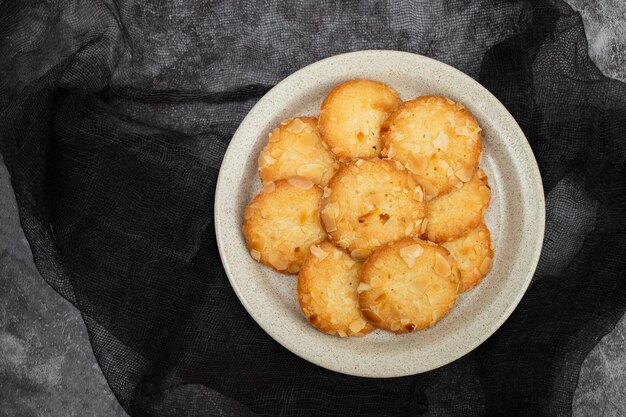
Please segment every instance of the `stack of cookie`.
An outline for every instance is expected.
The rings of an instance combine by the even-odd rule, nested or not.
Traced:
[[[298,275],[298,293],[301,309],[310,323],[321,331],[338,336],[360,336],[378,328],[401,334],[430,327],[446,315],[454,305],[458,294],[477,285],[491,268],[493,245],[483,218],[491,197],[486,175],[479,166],[482,149],[481,129],[476,120],[461,104],[441,96],[424,96],[403,102],[395,91],[383,83],[366,80],[350,80],[335,87],[322,102],[319,118],[302,117],[286,120],[270,133],[267,144],[258,157],[259,172],[264,188],[245,209],[243,230],[252,258],[282,273]]]

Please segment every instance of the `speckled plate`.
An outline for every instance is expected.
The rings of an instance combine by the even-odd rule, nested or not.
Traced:
[[[501,103],[476,81],[450,66],[419,55],[393,51],[363,51],[340,55],[319,61],[296,72],[278,84],[255,105],[238,128],[224,157],[217,185],[215,204],[216,235],[223,264],[234,290],[249,313],[268,334],[290,351],[315,364],[342,373],[370,377],[394,377],[424,372],[445,365],[470,352],[495,332],[514,310],[529,285],[539,258],[544,233],[545,213],[543,188],[537,165],[526,138],[516,122]],[[478,287],[461,295],[451,313],[431,329],[401,336],[378,330],[362,338],[341,338],[325,335],[309,325],[299,309],[296,293],[296,277],[281,275],[256,262],[250,257],[241,231],[243,211],[246,205],[261,188],[256,161],[270,131],[283,119],[303,115],[316,115],[323,98],[335,84],[354,78],[365,78],[385,82],[398,91],[404,100],[427,94],[444,95],[462,103],[475,115],[483,130],[483,157],[481,163],[489,177],[493,201],[485,216],[495,244],[495,256],[492,270]]]

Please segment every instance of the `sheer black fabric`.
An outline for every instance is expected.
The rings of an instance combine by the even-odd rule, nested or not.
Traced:
[[[274,2],[101,0],[88,2],[0,0],[0,150],[11,175],[23,227],[42,277],[83,312],[97,360],[120,403],[132,416],[479,416],[569,416],[580,365],[586,354],[625,312],[626,298],[626,85],[604,77],[589,59],[581,18],[562,2],[509,1],[355,2],[310,1]],[[505,104],[524,130],[539,162],[547,198],[547,223],[543,254],[532,285],[514,314],[496,334],[468,356],[428,374],[382,380],[351,377],[324,370],[291,354],[266,335],[245,312],[228,283],[219,258],[214,235],[213,198],[220,162],[234,130],[250,108],[271,87],[297,69],[333,54],[364,49],[396,49],[424,54],[450,64],[479,80]]]

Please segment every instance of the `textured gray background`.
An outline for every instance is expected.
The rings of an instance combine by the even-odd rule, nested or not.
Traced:
[[[34,267],[29,247],[20,228],[15,200],[9,184],[9,177],[4,165],[0,163],[0,381],[0,416],[122,416],[126,415],[111,393],[91,351],[87,333],[79,312],[44,282]],[[574,416],[611,416],[620,417],[626,414],[626,315],[612,333],[606,336],[587,357],[583,365],[573,404]],[[604,0],[593,2],[586,0],[566,0],[582,14],[589,43],[590,56],[607,76],[626,81],[626,2],[622,0]]]

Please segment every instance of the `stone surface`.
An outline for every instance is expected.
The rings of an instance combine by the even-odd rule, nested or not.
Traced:
[[[78,311],[46,284],[35,269],[28,245],[19,226],[15,202],[5,167],[0,164],[0,411],[6,416],[126,416],[110,391],[92,353],[85,327]],[[624,317],[611,332],[590,353],[583,364],[573,404],[574,417],[593,416],[609,416],[620,417],[626,415],[626,320]],[[582,14],[589,43],[589,54],[606,76],[626,81],[626,3],[622,0],[603,0],[595,2],[584,0],[565,0]]]

